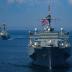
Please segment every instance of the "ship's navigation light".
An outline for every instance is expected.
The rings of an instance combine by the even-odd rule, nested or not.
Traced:
[[[36,46],[39,44],[36,42],[33,44]]]
[[[50,28],[48,28],[48,31],[50,31]]]
[[[46,32],[46,27],[44,29]]]
[[[4,35],[3,31],[2,33],[1,31],[0,35]]]
[[[65,43],[60,44],[63,46],[64,44]]]
[[[35,33],[37,30],[37,28],[35,28]]]
[[[66,44],[65,47],[68,47],[70,45]]]
[[[64,33],[64,30],[62,26],[60,29],[61,30],[60,33],[62,37]]]
[[[62,32],[64,30],[62,26],[61,29]]]
[[[49,46],[52,42],[52,40],[49,40],[48,42]]]
[[[66,43],[65,46],[66,47],[70,47],[70,43]]]
[[[37,28],[35,28],[35,34],[37,32]]]
[[[49,43],[53,42],[51,41],[50,39]]]

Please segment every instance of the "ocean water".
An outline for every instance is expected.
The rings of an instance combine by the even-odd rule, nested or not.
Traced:
[[[71,51],[71,55],[69,59],[68,60],[68,61],[70,65],[68,68],[59,68],[49,71],[48,68],[44,68],[36,67],[37,68],[32,67],[30,63],[31,63],[31,59],[29,58],[28,49],[29,51],[28,43],[29,39],[28,32],[26,31],[10,31],[11,38],[8,40],[0,40],[0,72],[72,72],[72,66],[71,68],[72,62],[72,49]],[[72,36],[71,38],[72,34],[72,32],[70,35],[70,40],[72,44]]]

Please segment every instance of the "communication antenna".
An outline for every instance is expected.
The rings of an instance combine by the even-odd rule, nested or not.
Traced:
[[[54,18],[56,17],[52,17],[51,10],[51,4],[53,0],[49,0],[48,3],[48,16],[45,18],[47,19],[49,23],[48,24],[49,27],[51,27],[51,21],[56,19]]]

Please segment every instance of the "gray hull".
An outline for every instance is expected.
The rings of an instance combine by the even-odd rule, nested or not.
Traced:
[[[30,56],[32,60],[32,64],[41,66],[45,66],[50,68],[53,67],[66,65],[68,63],[67,60],[69,58],[70,54],[70,48],[65,48],[51,47],[45,47],[38,49],[39,48],[34,49],[34,51]]]

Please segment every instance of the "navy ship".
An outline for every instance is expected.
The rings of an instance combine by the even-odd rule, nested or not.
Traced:
[[[3,24],[0,28],[0,39],[5,40],[9,39],[10,37],[10,36],[6,28],[6,24]]]
[[[48,16],[47,16],[43,19],[42,20],[43,24],[42,27],[43,25],[43,30],[42,31],[38,31],[36,27],[34,32],[29,32],[29,48],[34,50],[30,55],[31,60],[32,58],[32,63],[33,65],[42,66],[49,67],[47,68],[52,69],[54,67],[59,67],[57,66],[61,67],[65,66],[67,64],[67,60],[70,56],[70,47],[71,49],[69,38],[69,32],[66,32],[62,26],[60,29],[60,31],[58,31],[54,30],[54,29],[51,25],[51,23],[53,19],[51,13],[50,5],[49,4]]]

